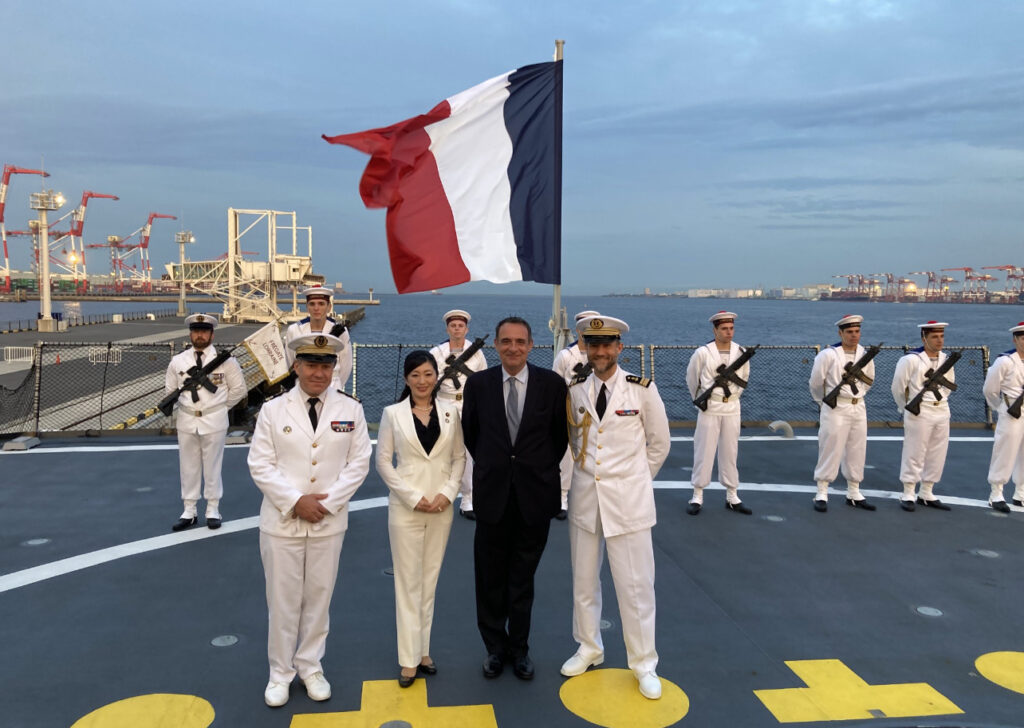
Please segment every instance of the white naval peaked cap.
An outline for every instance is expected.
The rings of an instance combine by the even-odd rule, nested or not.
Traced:
[[[586,318],[600,316],[599,312],[595,310],[585,310],[576,314],[574,319],[577,323]]]
[[[863,316],[854,314],[847,314],[835,323],[836,327],[843,328],[853,325],[860,325],[863,321]]]
[[[209,314],[198,313],[189,316],[185,318],[184,322],[188,328],[204,328],[215,329],[218,323],[217,317]]]
[[[624,321],[614,317],[601,315],[586,318],[580,321],[577,325],[577,329],[580,335],[585,338],[590,337],[608,337],[617,338],[629,331],[629,325]]]
[[[1024,333],[1024,321],[1017,323],[1017,325],[1013,327],[1008,331],[1014,334],[1019,334]]]
[[[307,300],[312,297],[317,296],[321,296],[326,297],[329,301],[333,299],[333,294],[331,290],[322,286],[314,286],[304,290],[302,293]]]
[[[727,311],[722,310],[714,314],[709,318],[709,322],[714,323],[725,320],[734,320],[739,317],[735,313]]]
[[[288,343],[288,347],[296,352],[296,357],[309,361],[325,363],[336,361],[338,352],[344,349],[345,345],[341,339],[330,334],[318,333],[297,337]]]
[[[446,325],[451,318],[463,318],[468,324],[471,320],[471,316],[467,311],[459,309],[454,309],[447,312],[443,315],[443,320]]]
[[[925,323],[918,325],[918,328],[923,330],[940,329],[944,329],[949,326],[949,322],[941,322],[932,320]]]

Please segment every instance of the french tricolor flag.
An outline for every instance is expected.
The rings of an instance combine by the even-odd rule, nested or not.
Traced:
[[[399,293],[423,291],[479,280],[501,283],[520,280],[560,284],[561,192],[562,61],[527,66],[491,79],[442,101],[428,113],[382,128],[324,138],[328,143],[348,145],[372,156],[360,181],[360,195],[367,208],[388,208],[386,226],[392,273]]]

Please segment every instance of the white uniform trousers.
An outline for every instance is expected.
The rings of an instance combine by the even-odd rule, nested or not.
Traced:
[[[574,460],[572,453],[571,448],[567,447],[566,452],[560,463],[561,495],[561,510],[568,510],[568,495],[570,488],[573,474]]]
[[[569,528],[573,582],[573,637],[579,644],[578,653],[589,658],[603,655],[604,649],[600,629],[602,598],[600,575],[604,553],[606,549],[619,608],[629,667],[638,678],[656,669],[658,657],[655,647],[655,614],[656,608],[654,584],[655,567],[651,532],[649,528],[605,539],[602,535],[581,529],[570,521]]]
[[[867,428],[866,410],[862,400],[856,405],[841,405],[834,409],[821,404],[820,424],[818,436],[818,459],[814,474],[814,481],[821,483],[834,481],[841,469],[847,483],[860,484],[863,480],[866,454]]]
[[[430,642],[436,587],[452,524],[453,509],[449,508],[440,513],[424,513],[391,503],[388,512],[388,527],[393,560],[396,612],[396,624],[399,665],[406,668],[419,666],[423,657],[430,655]]]
[[[1002,488],[1016,472],[1024,476],[1024,467],[1018,469],[1019,460],[1024,454],[1024,417],[1015,419],[1000,408],[995,430],[988,480],[992,488],[991,501],[1003,500]],[[1024,495],[1024,489],[1019,481],[1015,481],[1020,495]]]
[[[915,484],[922,482],[934,484],[941,480],[948,449],[950,425],[948,406],[933,407],[926,404],[922,406],[920,415],[916,416],[908,412],[904,412],[904,438],[901,461],[900,482],[904,484]]]
[[[226,438],[226,430],[207,434],[188,433],[177,430],[179,449],[181,495],[186,504],[186,510],[194,509],[200,495],[208,501],[218,502],[223,495],[222,476],[222,464]],[[205,481],[205,488],[201,490],[201,486]]]
[[[344,534],[317,538],[292,538],[273,536],[260,531],[260,550],[266,578],[266,592],[269,614],[268,647],[269,681],[290,683],[296,674],[303,679],[322,671],[321,660],[324,654],[329,627],[329,608],[336,581]]]
[[[737,466],[738,442],[741,426],[741,417],[739,413],[724,415],[710,415],[698,410],[697,422],[693,441],[694,453],[691,480],[694,490],[691,502],[702,503],[702,491],[711,481],[712,469],[717,449],[717,458],[719,481],[727,490],[727,502],[734,503],[742,502],[737,493],[739,482]]]

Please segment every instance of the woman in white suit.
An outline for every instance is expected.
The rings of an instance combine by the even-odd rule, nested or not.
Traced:
[[[399,684],[404,687],[412,686],[418,671],[433,675],[437,670],[428,652],[436,586],[452,523],[452,503],[458,491],[465,464],[465,452],[459,416],[455,406],[435,400],[434,390],[438,377],[437,363],[428,352],[417,350],[407,355],[404,365],[406,386],[398,402],[384,409],[379,427],[376,468],[390,490],[388,524],[394,571],[398,652],[400,668]]]

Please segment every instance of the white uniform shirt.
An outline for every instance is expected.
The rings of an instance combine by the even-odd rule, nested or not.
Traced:
[[[845,365],[849,360],[840,342],[824,349],[815,357],[809,381],[809,388],[811,396],[818,405],[822,406],[823,398],[839,384],[845,372]],[[866,395],[871,386],[857,379],[856,384],[858,394],[854,395],[849,385],[843,385],[836,407],[853,406],[851,401],[854,397],[859,400]],[[863,369],[863,374],[873,380],[876,373],[873,358]],[[865,348],[858,344],[856,351],[853,355],[853,362],[858,361],[865,353]]]
[[[1007,398],[1011,404],[1019,397],[1024,389],[1024,362],[1014,349],[999,355],[989,368],[983,386],[983,390],[986,401],[991,408],[1001,413],[1006,411],[1007,405]]]
[[[209,374],[209,381],[217,387],[217,392],[211,392],[202,386],[198,387],[199,401],[193,402],[190,390],[179,395],[176,422],[176,427],[179,431],[204,435],[228,430],[228,411],[246,395],[247,390],[240,366],[235,358],[231,357]],[[196,349],[189,348],[174,356],[171,360],[165,375],[165,393],[169,394],[180,388],[188,377],[188,370],[196,365]],[[202,365],[206,366],[218,355],[212,344],[201,353]]]
[[[922,346],[901,357],[897,362],[891,387],[892,394],[898,408],[902,411],[907,403],[915,398],[923,388],[927,379],[926,372],[940,367],[948,359],[947,352],[939,351],[937,362],[933,362]],[[922,406],[948,408],[948,398],[951,392],[949,388],[939,385],[938,390],[942,397],[939,401],[933,392],[927,391],[922,398]],[[944,377],[949,381],[955,384],[955,369],[951,369]]]
[[[350,334],[347,327],[339,338],[346,345],[339,353],[332,377],[331,389],[344,389],[353,370],[353,359]],[[328,317],[321,332],[313,332],[310,328],[310,319],[307,317],[288,326],[285,333],[284,342],[286,361],[290,368],[295,361],[295,352],[288,345],[293,339],[315,333],[323,333],[328,334],[337,321]]]
[[[566,384],[571,384],[576,375],[575,367],[579,364],[584,366],[589,361],[586,352],[580,350],[579,342],[574,342],[558,352],[553,362],[552,369],[565,379]]]
[[[455,389],[455,384],[450,377],[442,382],[439,394],[446,399],[459,399],[458,407],[461,413],[461,396],[464,391],[466,376],[458,372],[459,388]],[[451,353],[450,341],[446,340],[431,348],[429,352],[434,358],[438,368],[438,377],[442,375],[447,365],[446,360]],[[464,363],[472,372],[477,372],[487,368],[487,361],[482,349],[479,350]],[[468,338],[465,342],[464,347],[469,347],[472,343]]]
[[[627,380],[627,373],[618,368],[609,380],[610,388],[603,420],[598,420],[595,404],[602,382],[592,373],[586,380],[569,388],[569,398],[572,419],[580,423],[588,412],[592,421],[587,429],[585,458],[575,463],[570,494],[570,517],[575,525],[591,533],[597,533],[598,516],[605,538],[653,527],[656,521],[653,481],[670,451],[669,424],[664,405],[653,382],[647,386]],[[570,427],[571,452],[578,453],[583,444],[583,432],[580,428]]]
[[[723,363],[727,366],[745,350],[735,342],[730,342],[728,362],[724,362],[716,343],[713,341],[698,348],[691,357],[687,368],[686,379],[691,399],[695,399],[713,385],[717,373],[717,367]],[[709,399],[706,414],[721,415],[736,414],[740,412],[740,397],[745,389],[738,385],[729,383],[730,396],[728,401],[724,401],[724,393],[720,387],[716,388]],[[742,379],[749,381],[750,365],[748,360],[736,373]]]

